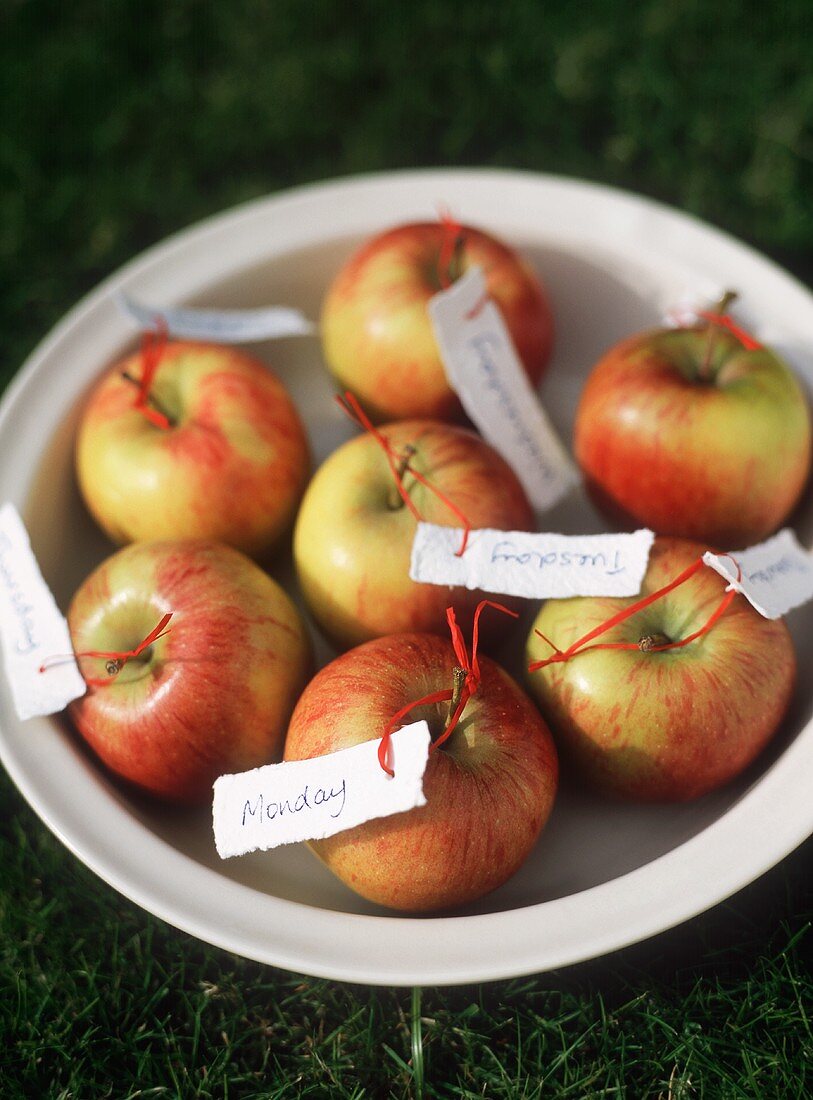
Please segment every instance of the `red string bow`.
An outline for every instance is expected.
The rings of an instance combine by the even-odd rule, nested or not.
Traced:
[[[535,634],[548,644],[553,651],[550,657],[529,663],[528,672],[534,672],[552,664],[564,662],[576,655],[591,650],[633,650],[642,648],[640,643],[605,642],[593,643],[593,640],[669,593],[687,581],[698,572],[704,564],[701,556],[671,582],[633,604],[626,607],[576,641],[563,652],[537,629]],[[727,588],[722,600],[704,625],[686,637],[677,641],[647,645],[646,652],[660,652],[683,647],[698,639],[712,628],[726,610],[737,593],[735,588]],[[737,581],[741,581],[741,569],[735,560],[738,574]]]
[[[343,396],[337,395],[336,400],[345,413],[372,436],[384,452],[391,470],[399,494],[417,522],[422,522],[422,517],[403,483],[403,476],[407,471],[422,485],[436,496],[454,515],[460,522],[463,529],[461,544],[455,556],[461,557],[466,549],[471,528],[469,521],[460,509],[422,474],[410,466],[408,462],[401,468],[402,456],[391,446],[383,435],[372,423],[353,394],[347,390]]]
[[[478,652],[479,640],[479,620],[483,610],[487,606],[516,618],[518,613],[492,601],[484,600],[477,605],[473,619],[471,657],[470,657],[453,608],[447,608],[447,621],[450,629],[452,645],[458,665],[466,674],[455,709],[449,717],[445,730],[430,746],[430,752],[436,751],[453,733],[469,700],[479,690],[481,675]],[[450,688],[431,693],[406,705],[392,716],[379,743],[378,757],[381,768],[393,778],[395,773],[388,762],[391,735],[403,724],[403,719],[413,710],[419,707],[454,700],[454,690]]]

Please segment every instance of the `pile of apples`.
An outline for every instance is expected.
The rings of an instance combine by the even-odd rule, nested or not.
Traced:
[[[445,377],[427,312],[428,299],[475,264],[482,266],[529,378],[538,383],[550,358],[554,324],[545,288],[515,252],[484,232],[441,222],[401,226],[368,242],[341,270],[326,295],[321,323],[325,362],[343,391],[353,393],[376,427],[336,449],[311,478],[308,444],[298,411],[273,371],[240,350],[172,340],[134,353],[108,370],[93,392],[82,417],[76,448],[78,480],[88,508],[112,541],[124,545],[88,577],[71,604],[67,621],[89,691],[69,708],[75,726],[110,770],[145,793],[183,803],[206,802],[216,777],[281,759],[309,758],[382,737],[393,716],[458,684],[454,700],[418,705],[406,721],[426,718],[434,740],[442,739],[460,695],[460,649],[449,636],[448,607],[468,640],[484,593],[415,583],[407,575],[417,519],[456,526],[448,501],[475,527],[534,531],[536,519],[514,470],[468,426]],[[721,598],[725,581],[707,570],[606,634],[605,641],[635,642],[635,648],[587,652],[527,674],[527,692],[493,658],[471,652],[477,675],[454,730],[429,758],[424,780],[426,806],[354,828],[311,846],[331,869],[362,896],[402,911],[430,911],[462,905],[501,885],[529,855],[554,807],[560,754],[572,773],[605,794],[646,801],[692,799],[730,780],[752,761],[778,729],[793,690],[796,657],[785,625],[763,619],[739,596],[704,638],[678,649],[657,648],[698,630]],[[810,471],[811,419],[803,392],[789,369],[766,348],[747,346],[728,328],[701,320],[689,327],[634,335],[608,352],[588,378],[576,419],[575,452],[591,494],[616,524],[648,524],[658,533],[641,595],[666,585],[707,548],[744,548],[777,528],[797,504]],[[570,644],[635,600],[583,598],[548,601],[539,611],[526,646],[531,664]],[[303,609],[270,577],[291,539]],[[308,616],[340,655],[314,675]],[[516,621],[487,607],[482,617],[483,645],[492,646]],[[145,647],[142,642],[171,613],[169,627]]]

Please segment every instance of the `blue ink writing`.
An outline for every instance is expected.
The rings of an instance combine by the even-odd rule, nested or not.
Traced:
[[[2,534],[0,538],[0,580],[7,593],[21,633],[15,644],[15,649],[18,654],[25,655],[37,649],[38,643],[36,639],[33,619],[34,609],[26,600],[22,587],[15,575],[7,556],[13,551],[13,545],[6,535]]]
[[[506,540],[497,543],[492,550],[491,564],[501,561],[512,561],[522,566],[528,566],[539,570],[556,567],[563,568],[574,567],[595,569],[607,575],[617,575],[626,571],[626,566],[622,564],[620,551],[615,551],[609,559],[604,552],[589,553],[585,552],[551,550],[544,553],[540,551],[518,551],[514,543]]]
[[[248,817],[255,818],[261,823],[325,805],[336,799],[337,807],[329,816],[333,819],[340,817],[346,802],[346,782],[344,778],[338,788],[317,788],[311,795],[310,786],[306,784],[304,788],[292,802],[291,798],[276,801],[264,799],[263,795],[259,794],[253,806],[249,800],[245,801],[242,814],[242,825],[245,826]]]
[[[496,396],[497,401],[512,426],[517,440],[532,456],[538,464],[541,475],[548,480],[555,479],[557,473],[551,467],[547,458],[525,423],[522,412],[506,391],[501,383],[499,371],[493,357],[493,348],[500,345],[494,335],[482,334],[474,337],[468,342],[477,357],[479,366],[485,378],[485,387]]]
[[[799,573],[808,574],[810,569],[801,563],[793,560],[786,555],[771,564],[748,575],[748,581],[754,582],[770,583],[774,577],[791,573]]]

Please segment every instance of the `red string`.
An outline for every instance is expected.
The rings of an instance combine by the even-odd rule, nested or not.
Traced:
[[[438,279],[442,289],[448,289],[452,282],[451,275],[451,266],[458,243],[462,237],[463,230],[461,225],[451,214],[447,208],[441,207],[439,211],[439,218],[444,230],[438,261]]]
[[[745,350],[758,350],[763,346],[751,336],[747,331],[736,325],[727,314],[719,314],[709,311],[700,311],[698,315],[713,325],[727,330],[739,341]]]
[[[152,644],[170,631],[165,629],[173,616],[171,612],[164,615],[156,626],[134,649],[127,651],[103,651],[93,650],[76,652],[71,658],[61,657],[49,657],[39,668],[40,673],[46,672],[49,667],[69,659],[85,657],[105,659],[118,665],[115,672],[105,678],[85,678],[87,684],[93,686],[104,686],[110,683],[129,660],[137,657]]]
[[[479,640],[479,619],[485,607],[491,607],[517,619],[518,613],[490,600],[483,600],[478,604],[473,617],[471,660],[452,606],[447,609],[447,621],[450,629],[452,644],[458,665],[467,673],[458,703],[448,722],[444,732],[430,746],[430,752],[434,752],[450,737],[457,725],[468,701],[479,689],[481,678],[478,652]],[[410,712],[419,707],[453,700],[453,689],[444,689],[427,695],[406,705],[392,716],[379,743],[378,757],[381,768],[393,778],[395,774],[388,761],[391,736]]]
[[[156,371],[164,354],[168,339],[168,329],[165,319],[160,315],[155,318],[155,331],[147,330],[143,333],[141,353],[142,365],[141,379],[135,401],[135,407],[152,423],[165,431],[171,427],[169,419],[162,413],[149,405],[150,393]]]
[[[640,643],[609,642],[590,644],[593,640],[669,593],[695,575],[704,564],[701,556],[671,582],[646,597],[623,609],[576,641],[564,652],[539,631],[534,632],[554,650],[550,657],[531,663],[528,668],[528,672],[535,672],[549,665],[566,661],[577,654],[593,650],[631,650],[640,649]],[[702,627],[686,637],[677,641],[651,646],[646,652],[661,652],[684,647],[709,631],[727,609],[738,591],[732,588],[725,593],[719,605]],[[741,571],[737,562],[737,581],[741,580]]]
[[[404,485],[398,463],[401,457],[389,444],[383,435],[372,423],[353,394],[347,390],[343,396],[337,395],[336,400],[348,416],[364,429],[370,433],[385,453],[399,494],[415,519],[419,522],[423,519]],[[417,481],[436,496],[458,519],[463,529],[461,544],[454,556],[461,557],[466,550],[471,529],[471,525],[462,511],[444,494],[439,490],[422,474],[407,464],[404,471],[408,471]]]

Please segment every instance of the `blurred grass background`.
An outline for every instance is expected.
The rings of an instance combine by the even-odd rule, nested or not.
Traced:
[[[0,5],[0,386],[78,296],[142,248],[210,213],[293,184],[370,170],[433,165],[493,165],[571,174],[633,189],[689,210],[751,242],[808,281],[813,281],[813,9],[807,0],[766,5],[748,0],[636,0],[582,5],[515,0],[495,4],[415,0],[409,5],[292,0],[142,0],[4,0]],[[128,904],[88,872],[50,836],[4,776],[0,780],[0,1096],[7,1097],[242,1096],[417,1096],[422,1082],[410,1060],[410,991],[373,991],[286,975],[202,946]],[[731,903],[658,940],[596,963],[521,982],[423,994],[426,1097],[810,1097],[811,924],[810,843]]]

